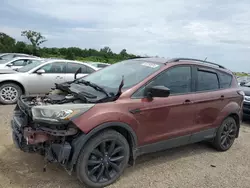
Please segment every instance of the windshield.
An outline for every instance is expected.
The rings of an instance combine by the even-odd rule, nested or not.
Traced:
[[[2,60],[9,60],[13,59],[13,54],[2,54],[1,57]]]
[[[36,67],[45,62],[44,60],[32,60],[32,63],[29,64],[18,69],[18,72],[27,72]]]
[[[109,66],[104,69],[102,69],[87,76],[81,79],[88,81],[100,86],[112,89],[118,89],[119,86],[122,80],[122,77],[124,77],[124,84],[123,88],[129,88],[137,84],[142,81],[147,77],[155,72],[161,68],[165,64],[157,63],[152,63],[143,61],[133,60],[127,60]]]

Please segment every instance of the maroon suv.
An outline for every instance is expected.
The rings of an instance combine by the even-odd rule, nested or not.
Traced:
[[[122,61],[82,78],[76,79],[75,81],[59,84],[47,95],[38,97],[22,96],[19,100],[14,112],[14,116],[12,121],[13,139],[17,147],[26,152],[38,152],[45,157],[46,161],[60,163],[70,173],[75,170],[80,181],[90,187],[103,187],[115,182],[123,172],[127,164],[134,164],[135,159],[140,155],[192,143],[203,141],[210,141],[215,148],[220,151],[225,151],[229,149],[239,134],[244,94],[239,88],[236,79],[230,71],[220,65],[201,60],[184,58],[167,59],[157,58],[140,58]]]

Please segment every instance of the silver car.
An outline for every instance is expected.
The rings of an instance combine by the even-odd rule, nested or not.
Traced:
[[[81,67],[81,72],[76,76],[82,77],[87,75],[99,69],[95,67],[90,65],[91,64],[81,62],[68,60],[58,59],[46,59],[42,60],[36,60],[30,64],[25,66],[21,68],[16,71],[6,71],[2,74],[0,74],[0,102],[3,104],[15,104],[20,95],[24,94],[27,95],[36,95],[45,94],[49,92],[55,85],[55,83],[61,83],[74,80],[74,75],[77,70]]]
[[[19,53],[0,53],[0,60],[10,60],[17,57],[37,57],[32,55],[27,54]]]
[[[27,57],[16,57],[18,58],[14,58],[10,60],[0,60],[0,69],[9,69],[9,68],[13,69],[17,69],[27,65],[38,59],[42,59],[41,58]]]

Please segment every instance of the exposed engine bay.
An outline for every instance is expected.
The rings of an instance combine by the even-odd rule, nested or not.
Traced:
[[[55,88],[52,88],[52,89],[47,95],[43,96],[31,97],[27,98],[26,102],[30,104],[29,105],[33,106],[42,105],[63,104],[68,103],[76,104],[85,103],[98,103],[114,101],[119,97],[121,93],[120,89],[122,88],[120,86],[118,90],[115,95],[113,91],[109,92],[105,91],[104,89],[94,85],[87,82],[84,82],[84,84],[71,82],[65,82],[67,83],[59,84],[55,84]]]

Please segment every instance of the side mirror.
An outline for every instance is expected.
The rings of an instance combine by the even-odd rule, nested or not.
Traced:
[[[40,69],[37,71],[35,72],[40,75],[46,72],[45,71],[44,69]]]
[[[14,65],[11,63],[7,64],[6,66],[10,67]]]
[[[168,97],[170,94],[170,89],[164,86],[153,86],[153,87],[146,89],[146,93],[145,94],[147,98],[151,98],[152,99],[154,97]]]

